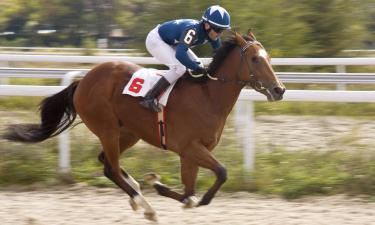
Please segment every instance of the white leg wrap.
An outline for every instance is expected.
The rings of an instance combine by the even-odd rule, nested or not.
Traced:
[[[142,195],[140,194],[141,195],[137,195],[133,198],[134,202],[135,202],[139,205],[145,209],[145,212],[151,212],[155,213],[155,211]]]
[[[198,204],[198,199],[194,196],[190,196],[186,198],[183,202],[184,203],[183,208],[193,208],[197,206]]]
[[[127,183],[135,190],[139,193],[141,193],[140,185],[139,184],[133,177],[128,174],[128,178],[124,178]]]
[[[136,195],[133,199],[136,204],[139,205],[145,209],[144,215],[146,219],[152,220],[153,221],[157,221],[157,217],[156,212],[146,200],[143,195]]]
[[[161,184],[160,181],[160,176],[156,174],[152,173],[148,173],[150,174],[145,174],[144,177],[145,182],[152,186],[157,182],[160,184]]]

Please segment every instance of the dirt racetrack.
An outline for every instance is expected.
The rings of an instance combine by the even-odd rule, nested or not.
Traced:
[[[219,194],[209,206],[187,209],[182,209],[181,204],[173,200],[158,196],[148,190],[144,195],[158,213],[158,223],[144,220],[142,211],[133,212],[128,203],[128,198],[120,190],[108,188],[104,189],[76,186],[71,188],[62,188],[55,190],[41,190],[24,192],[8,191],[0,191],[0,224],[5,225],[99,225],[126,224],[171,224],[175,225],[186,224],[223,224],[227,225],[268,224],[286,225],[290,224],[303,225],[308,224],[315,225],[319,224],[340,225],[346,224],[365,225],[375,225],[375,203],[356,198],[349,198],[341,195],[329,197],[312,197],[291,201],[275,198],[267,198],[247,193]]]

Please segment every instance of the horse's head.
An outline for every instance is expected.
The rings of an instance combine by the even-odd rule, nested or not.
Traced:
[[[277,101],[282,99],[285,91],[285,87],[276,75],[270,63],[270,58],[268,54],[260,42],[258,42],[253,34],[249,31],[246,36],[242,36],[237,33],[234,33],[234,39],[240,48],[240,60],[241,60],[238,73],[236,78],[245,84],[249,84],[253,89],[263,94],[267,97],[268,101]]]

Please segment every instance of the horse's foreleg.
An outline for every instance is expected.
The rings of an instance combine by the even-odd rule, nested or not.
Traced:
[[[181,164],[181,175],[182,183],[183,183],[185,187],[185,191],[183,203],[185,204],[184,207],[187,208],[191,208],[197,206],[198,203],[194,195],[195,195],[195,188],[197,176],[199,169],[198,165],[188,157],[182,157],[180,158]]]
[[[198,165],[204,168],[209,169],[214,172],[216,176],[216,180],[212,187],[206,192],[202,198],[199,203],[199,205],[205,205],[209,204],[216,193],[220,188],[227,178],[227,175],[225,167],[220,164],[211,153],[205,146],[198,144],[196,144],[190,148],[189,149],[186,153],[186,155]]]
[[[145,182],[154,187],[156,191],[157,191],[159,195],[171,198],[181,202],[185,199],[184,196],[184,195],[172,190],[167,186],[161,183],[160,178],[160,176],[154,173],[148,173],[144,175],[144,178]]]
[[[194,198],[196,180],[198,172],[198,165],[190,160],[191,159],[184,157],[180,157],[181,165],[181,176],[182,182],[185,187],[185,193],[181,194],[172,190],[168,187],[166,185],[162,184],[160,180],[160,176],[154,173],[149,173],[144,176],[145,181],[156,189],[156,190],[160,195],[171,198],[183,203],[185,208],[191,208],[197,206],[197,201],[195,197]]]

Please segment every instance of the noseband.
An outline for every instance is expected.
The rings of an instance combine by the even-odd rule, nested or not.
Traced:
[[[240,72],[242,68],[243,63],[245,60],[249,72],[251,71],[250,68],[250,64],[248,60],[244,57],[246,52],[250,47],[254,45],[258,45],[262,46],[260,42],[256,41],[247,41],[245,45],[242,47],[240,47],[240,56],[241,56],[240,60],[240,64],[236,73],[236,80],[230,80],[223,78],[215,78],[209,77],[212,79],[221,81],[225,83],[227,82],[231,82],[235,81],[238,84],[242,86],[247,86],[247,85],[251,86],[254,90],[261,91],[267,89],[263,86],[262,82],[257,79],[254,74],[249,74],[250,78],[250,80],[242,80],[239,78]]]

